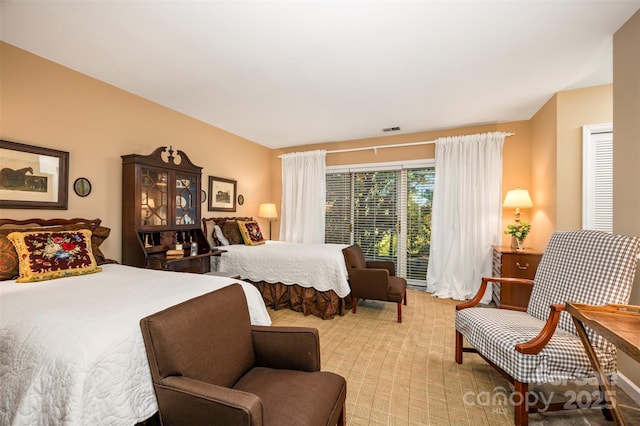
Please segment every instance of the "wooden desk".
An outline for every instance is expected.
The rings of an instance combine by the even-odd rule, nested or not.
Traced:
[[[626,425],[619,407],[616,402],[609,383],[604,373],[586,333],[585,326],[587,326],[633,358],[636,362],[640,362],[640,311],[640,306],[626,305],[612,305],[596,306],[573,303],[566,303],[566,310],[571,314],[579,336],[584,346],[592,365],[598,376],[600,385],[605,388],[604,397],[608,407],[611,411],[616,425]]]
[[[213,249],[193,256],[185,256],[177,258],[167,258],[165,255],[166,251],[154,256],[150,256],[147,260],[147,268],[173,271],[180,272],[198,273],[200,274],[210,272],[211,256],[221,256],[226,250]]]

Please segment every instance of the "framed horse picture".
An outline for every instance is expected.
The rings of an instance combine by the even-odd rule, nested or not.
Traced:
[[[68,152],[28,145],[4,140],[0,140],[0,208],[53,209],[68,209],[68,172],[69,156]]]

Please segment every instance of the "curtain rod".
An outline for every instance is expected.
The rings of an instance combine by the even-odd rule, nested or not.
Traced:
[[[373,146],[356,148],[345,149],[333,150],[327,150],[326,153],[328,154],[349,152],[353,152],[360,151],[369,150],[373,149],[376,154],[378,149],[391,148],[412,146],[425,145],[429,145],[437,142],[433,140],[431,141],[413,142],[409,143],[393,144]],[[510,136],[515,135],[515,133],[506,133],[506,136]]]

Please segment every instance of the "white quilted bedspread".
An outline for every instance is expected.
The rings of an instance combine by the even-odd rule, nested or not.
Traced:
[[[332,244],[313,244],[291,243],[275,241],[267,241],[264,245],[248,246],[243,244],[218,247],[228,252],[215,259],[219,271],[237,273],[244,279],[274,283],[295,284],[321,291],[334,290],[339,297],[346,297],[350,292],[348,281],[348,275],[342,250],[348,245]]]
[[[271,321],[258,291],[252,285],[231,279],[211,276],[146,270],[119,265],[103,265],[103,272],[36,283],[20,284],[10,281],[0,282],[0,425],[132,425],[149,417],[158,410],[139,324],[141,318],[170,306],[235,282],[242,284],[249,303],[252,324],[270,325]]]

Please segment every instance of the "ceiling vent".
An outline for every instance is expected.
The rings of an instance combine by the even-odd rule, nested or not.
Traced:
[[[401,130],[399,126],[395,126],[393,127],[383,128],[382,131],[385,132],[393,132]]]

